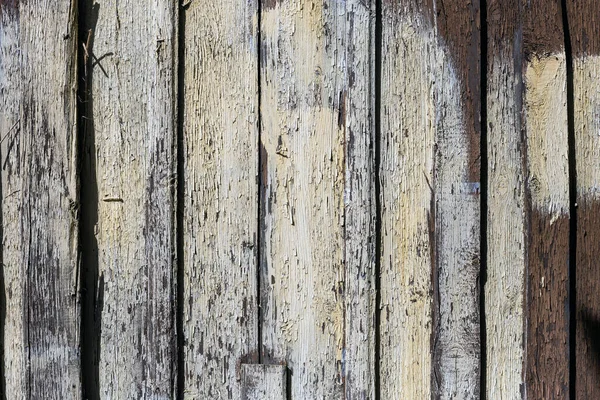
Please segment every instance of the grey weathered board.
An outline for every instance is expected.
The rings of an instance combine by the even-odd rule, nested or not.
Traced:
[[[480,348],[479,343],[479,182],[479,84],[480,80],[478,2],[442,1],[383,1],[382,18],[381,133],[380,155],[381,203],[381,399],[394,399],[401,393],[404,398],[473,398],[479,395]]]
[[[488,5],[489,52],[488,63],[488,162],[489,174],[487,283],[486,288],[487,344],[487,396],[493,398],[521,398],[525,393],[528,398],[567,398],[569,391],[569,321],[568,317],[569,201],[567,95],[567,73],[560,3],[556,1],[534,1],[527,4],[516,1],[490,1]]]
[[[93,205],[85,204],[86,231],[82,249],[87,253],[83,270],[86,275],[93,274],[89,269],[95,262],[97,269],[97,282],[91,282],[84,294],[89,302],[94,300],[95,328],[85,334],[95,335],[98,343],[94,361],[86,369],[86,374],[97,374],[96,387],[85,387],[87,397],[114,399],[139,398],[172,398],[175,394],[175,305],[175,208],[177,68],[177,6],[174,2],[157,0],[148,2],[105,0],[83,2],[82,37],[84,64],[82,75],[83,92],[82,123],[86,167],[89,172],[84,190],[86,201],[95,201]]]
[[[375,209],[374,186],[374,112],[374,2],[354,1],[264,1],[261,12],[261,197],[261,253],[261,357],[265,363],[287,362],[291,398],[341,398],[374,398],[375,337],[374,332]]]
[[[0,130],[2,137],[2,208],[3,240],[2,245],[4,297],[3,316],[5,394],[10,398],[81,399],[79,344],[80,309],[78,281],[78,197],[76,100],[77,42],[76,11],[71,1],[60,0],[48,8],[40,1],[4,1],[0,3]]]
[[[183,229],[183,338],[184,398],[240,398],[240,363],[258,363],[257,253],[258,249],[258,50],[258,1],[210,1],[192,1],[182,10],[183,26],[183,136]]]

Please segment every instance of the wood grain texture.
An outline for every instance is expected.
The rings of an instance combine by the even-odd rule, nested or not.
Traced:
[[[524,115],[526,135],[527,180],[526,193],[529,209],[527,219],[527,242],[526,353],[525,378],[527,398],[562,399],[567,398],[569,393],[569,325],[568,312],[569,198],[567,98],[566,91],[566,60],[564,52],[538,58],[538,54],[525,55],[529,58],[526,64],[524,74]],[[555,20],[555,28],[560,30],[560,19]]]
[[[49,9],[39,1],[15,2],[0,3],[1,24],[0,101],[2,105],[0,124],[2,135],[2,169],[3,269],[5,286],[3,296],[7,301],[6,317],[4,321],[5,370],[6,396],[11,398],[81,399],[79,344],[79,318],[78,185],[76,117],[76,9],[71,1],[58,1]]]
[[[382,222],[381,295],[381,398],[396,398],[400,393],[407,398],[471,398],[478,395],[480,362],[478,293],[479,255],[479,131],[474,122],[479,120],[478,92],[479,70],[477,20],[478,3],[430,4],[426,2],[384,2],[382,28],[381,167]],[[445,6],[444,13],[437,14],[436,6]],[[463,36],[462,45],[455,41]]]
[[[184,192],[184,296],[184,398],[239,399],[241,395],[240,364],[258,362],[257,256],[258,244],[258,64],[257,39],[258,1],[193,1],[185,11],[184,52],[184,118],[183,122]]]
[[[21,160],[21,111],[22,93],[21,89],[20,18],[17,2],[5,2],[0,5],[0,137],[2,141],[0,150],[2,191],[2,291],[4,320],[2,321],[3,349],[3,388],[6,393],[12,393],[19,398],[25,398],[27,391],[27,361],[25,328],[27,323],[24,313],[27,307],[25,287],[26,279],[26,269],[23,263],[23,238],[17,233],[21,231],[21,213],[23,202],[21,182],[24,164]]]
[[[247,364],[241,364],[242,385],[241,400],[283,400],[287,399],[286,384],[286,365]]]
[[[375,398],[375,362],[375,309],[376,217],[375,166],[374,90],[375,80],[375,1],[357,1],[346,1],[345,20],[340,28],[340,37],[344,37],[342,52],[344,59],[340,65],[345,65],[344,84],[346,88],[340,100],[338,119],[345,134],[344,223],[345,293],[345,314],[344,361],[343,370],[346,400],[371,400]]]
[[[488,268],[486,289],[487,339],[487,395],[496,398],[567,398],[569,393],[568,370],[569,366],[568,307],[569,198],[567,98],[566,89],[566,62],[559,1],[529,3],[492,1],[488,9],[489,32],[488,135],[489,139]]]
[[[597,266],[600,255],[600,166],[598,162],[600,155],[600,88],[598,84],[600,77],[600,39],[597,32],[600,27],[600,4],[594,1],[568,0],[567,4],[568,18],[573,56],[573,83],[575,146],[577,222],[576,277],[576,367],[575,390],[577,399],[588,399],[600,397],[600,348],[598,339],[600,335],[600,306],[597,301],[600,290],[600,271]]]
[[[366,69],[371,62],[367,48],[350,49],[345,43],[352,31],[360,38],[368,27],[350,24],[359,21],[356,13],[366,13],[363,2],[308,1],[281,1],[264,3],[261,18],[261,63],[262,157],[261,214],[263,243],[261,249],[261,310],[263,362],[287,362],[292,398],[341,398],[344,394],[344,374],[354,374],[356,364],[344,368],[345,308],[345,280],[349,274],[354,278],[349,290],[356,291],[361,279],[365,285],[372,271],[364,271],[368,275],[355,277],[356,269],[349,273],[345,268],[344,224],[345,210],[344,196],[347,163],[345,154],[348,125],[355,117],[347,118],[349,107],[352,113],[365,113],[348,103],[349,81],[352,67],[362,63]],[[370,134],[368,127],[351,126],[359,146],[370,139],[361,136]],[[368,347],[356,352],[356,331],[352,332],[351,358],[356,360],[369,352]],[[371,217],[362,215],[360,193],[349,195],[357,207],[353,219],[360,215],[367,220]],[[363,78],[356,75],[354,94],[369,99],[369,95],[362,92]],[[364,292],[365,298],[351,308],[355,316],[358,308],[368,304],[371,293]],[[370,378],[363,373],[364,367],[356,368],[356,378],[369,384]],[[368,231],[359,236],[351,231],[354,240],[364,240],[362,235],[369,235]],[[361,319],[374,312],[366,309]],[[348,52],[353,60],[346,63]],[[372,391],[368,385],[360,390]]]
[[[177,8],[174,2],[151,1],[146,3],[108,0],[97,2],[96,16],[88,12],[88,18],[96,17],[98,21],[87,21],[87,26],[93,26],[93,48],[88,48],[88,56],[95,59],[85,69],[91,82],[91,104],[83,135],[93,139],[98,197],[95,236],[98,252],[98,303],[99,335],[98,398],[134,398],[166,399],[174,397],[175,365],[175,314],[174,219],[175,205],[174,186],[176,133],[175,129]]]
[[[488,75],[487,90],[488,182],[487,246],[487,281],[485,286],[486,350],[486,396],[490,399],[523,399],[523,369],[525,353],[523,328],[524,324],[526,247],[525,168],[525,139],[522,134],[522,52],[521,15],[518,1],[493,0],[488,2]]]

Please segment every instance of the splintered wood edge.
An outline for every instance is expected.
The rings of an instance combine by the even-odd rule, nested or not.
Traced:
[[[241,364],[242,386],[242,400],[283,400],[287,398],[286,389],[286,365]]]

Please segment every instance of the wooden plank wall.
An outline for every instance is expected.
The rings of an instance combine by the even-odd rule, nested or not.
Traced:
[[[599,7],[593,0],[246,0],[171,1],[59,0],[51,6],[38,0],[0,0],[0,151],[2,263],[0,278],[0,398],[151,399],[554,399],[599,397],[600,317],[598,294],[600,156]]]

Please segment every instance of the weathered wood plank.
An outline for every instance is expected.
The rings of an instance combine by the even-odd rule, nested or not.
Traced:
[[[1,147],[0,151],[2,191],[2,295],[4,299],[4,306],[2,310],[5,314],[2,328],[3,342],[3,380],[5,393],[12,393],[18,398],[25,398],[27,391],[27,361],[25,328],[27,322],[24,315],[27,306],[25,289],[26,285],[26,271],[22,257],[23,239],[19,233],[21,229],[20,211],[23,205],[21,180],[23,172],[21,168],[25,166],[21,159],[21,94],[20,19],[18,4],[15,0],[0,3],[0,133]]]
[[[375,323],[376,219],[375,178],[376,174],[375,157],[375,33],[376,2],[371,0],[346,0],[345,21],[338,23],[339,35],[338,49],[344,59],[340,64],[345,66],[344,77],[345,90],[338,106],[339,116],[345,136],[344,243],[345,274],[344,279],[345,308],[344,361],[345,400],[375,400],[375,374],[376,354]]]
[[[525,139],[522,135],[522,51],[520,1],[489,0],[487,13],[488,21],[487,119],[488,179],[487,252],[487,281],[485,287],[486,349],[486,394],[488,399],[521,399],[523,390],[522,383],[524,359],[524,338],[523,329],[525,292],[524,288],[526,259],[525,212]]]
[[[291,385],[291,398],[341,398],[344,394],[344,375],[356,373],[353,386],[365,384],[360,390],[372,393],[371,377],[365,373],[365,366],[358,367],[357,360],[364,359],[367,363],[374,345],[370,342],[358,353],[355,329],[351,335],[352,366],[343,367],[344,354],[346,289],[353,293],[370,284],[372,262],[361,266],[366,276],[356,275],[357,261],[351,263],[352,270],[345,270],[344,229],[345,206],[344,190],[363,177],[354,176],[345,184],[346,173],[363,174],[359,165],[348,165],[345,153],[347,135],[356,134],[357,156],[364,154],[363,144],[369,141],[370,130],[368,126],[353,125],[360,114],[361,124],[369,124],[367,105],[361,102],[369,100],[367,77],[358,76],[360,69],[351,77],[353,67],[368,69],[371,62],[366,36],[370,26],[357,24],[368,21],[364,2],[308,1],[268,1],[263,3],[261,19],[261,61],[262,157],[261,214],[263,243],[261,249],[261,310],[263,362],[287,362]],[[348,205],[356,208],[349,234],[352,240],[364,241],[373,231],[353,232],[359,215],[369,225],[371,205],[361,198],[363,192],[348,194],[353,199]],[[353,317],[363,306],[362,316],[367,331],[373,310],[368,309],[373,294],[365,291],[357,304],[351,306]],[[355,50],[346,42],[352,33],[356,35]],[[363,161],[366,169],[373,159],[367,156]],[[372,332],[365,332],[365,340],[372,340]],[[347,288],[345,281],[350,275],[353,280]],[[357,96],[356,100],[346,100],[349,95]],[[356,86],[348,90],[352,78]],[[354,115],[348,119],[349,107]],[[350,253],[357,247],[351,244]],[[365,185],[371,185],[366,177]]]
[[[287,400],[286,383],[286,365],[242,364],[241,368],[242,382],[241,400]]]
[[[106,0],[98,2],[86,2],[86,26],[93,29],[87,50],[86,81],[91,91],[84,129],[84,136],[95,140],[88,145],[94,152],[98,193],[96,235],[99,277],[96,309],[99,322],[99,357],[97,398],[170,398],[174,397],[175,363],[175,279],[174,252],[175,201],[174,188],[176,132],[175,128],[177,29],[177,4],[173,2],[152,1],[144,2]]]
[[[383,2],[382,41],[381,154],[382,235],[381,282],[381,398],[396,398],[400,393],[407,398],[474,398],[479,394],[479,295],[478,291],[479,259],[479,61],[478,2],[423,2],[394,1]],[[443,7],[443,13],[437,13],[438,7]]]
[[[0,81],[2,149],[2,170],[3,268],[7,306],[4,335],[6,394],[11,398],[81,399],[79,345],[79,327],[80,321],[78,275],[79,262],[78,239],[78,187],[76,109],[76,44],[77,38],[75,5],[70,1],[58,1],[50,9],[37,1],[19,2],[8,1],[0,3],[1,23],[0,46],[2,50]]]
[[[488,276],[486,294],[488,357],[487,362],[488,396],[508,398],[566,398],[569,394],[568,290],[569,211],[568,141],[566,81],[566,62],[559,1],[522,3],[493,1],[488,10],[490,33],[488,109],[490,192],[488,223]]]
[[[192,1],[184,13],[184,91],[183,150],[184,164],[184,296],[184,350],[185,398],[208,398],[237,399],[241,397],[240,362],[258,362],[257,256],[258,242],[258,63],[258,4],[256,0],[246,1],[228,0],[224,1]]]
[[[571,37],[573,64],[573,88],[574,112],[577,215],[577,244],[576,255],[576,363],[575,391],[577,399],[585,399],[600,398],[600,370],[599,366],[600,352],[600,305],[597,297],[600,292],[600,270],[597,263],[600,258],[600,163],[600,121],[598,113],[600,109],[600,38],[598,34],[600,27],[600,3],[588,0],[567,0],[568,19]]]

